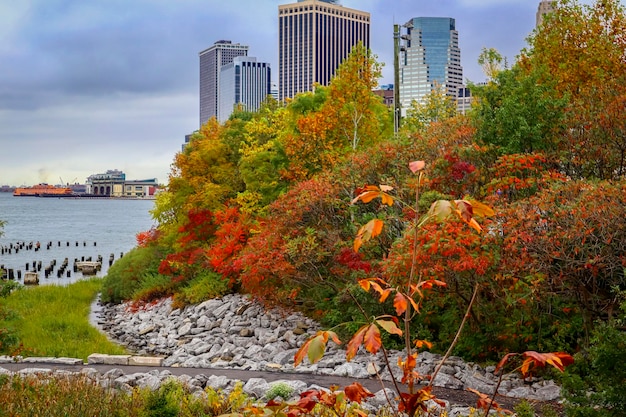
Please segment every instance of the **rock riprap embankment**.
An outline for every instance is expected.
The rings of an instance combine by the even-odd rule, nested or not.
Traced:
[[[346,361],[345,351],[330,341],[323,359],[315,364],[309,364],[305,359],[304,363],[294,368],[294,356],[300,346],[321,327],[317,323],[297,313],[290,313],[277,309],[267,310],[261,305],[241,295],[227,295],[220,299],[214,299],[182,309],[173,309],[169,299],[134,310],[126,304],[104,306],[99,313],[98,324],[112,339],[139,355],[154,355],[163,357],[163,365],[175,367],[223,368],[244,370],[306,373],[368,379],[378,371],[384,380],[391,380],[390,370],[386,368],[380,354],[374,356],[362,351],[350,362]],[[456,389],[472,388],[487,394],[494,393],[497,381],[493,366],[485,368],[464,361],[457,357],[449,357],[432,384],[440,387]],[[519,398],[552,401],[560,398],[560,387],[552,381],[538,380],[529,383],[515,376],[506,376],[498,389],[499,394]],[[417,371],[423,375],[431,375],[441,360],[440,355],[423,352],[418,355]],[[396,365],[400,352],[390,352],[390,362],[393,366],[392,372],[399,377]]]

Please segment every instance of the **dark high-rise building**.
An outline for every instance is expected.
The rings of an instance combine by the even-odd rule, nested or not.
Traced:
[[[200,96],[200,126],[207,122],[210,118],[218,116],[220,71],[223,66],[232,62],[235,57],[242,56],[247,56],[248,50],[248,46],[244,46],[239,44],[234,44],[228,40],[220,40],[209,48],[199,53],[200,63],[200,86],[199,90]]]
[[[279,100],[294,97],[297,93],[311,91],[315,83],[328,85],[342,61],[348,56],[354,46],[361,42],[369,49],[370,45],[370,13],[344,7],[331,0],[299,0],[298,2],[279,6],[279,62]]]
[[[456,99],[459,89],[463,84],[463,75],[460,50],[458,40],[458,33],[455,27],[455,19],[446,17],[418,17],[412,19],[403,26],[402,45],[399,58],[400,76],[399,93],[403,114],[414,99],[420,103],[434,88],[443,87],[449,96]]]

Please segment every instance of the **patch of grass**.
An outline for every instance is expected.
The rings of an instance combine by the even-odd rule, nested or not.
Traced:
[[[0,328],[11,328],[22,345],[22,356],[33,356],[70,357],[86,360],[91,353],[118,354],[126,353],[124,349],[108,340],[107,337],[89,323],[89,316],[92,302],[101,288],[102,278],[94,278],[87,280],[82,280],[66,286],[50,285],[26,288],[15,291],[1,301],[13,314],[4,318],[0,317]]]
[[[9,416],[87,416],[91,417],[108,416],[139,416],[139,398],[119,393],[112,390],[105,390],[95,382],[84,376],[43,379],[36,377],[10,377],[3,375],[0,379],[0,417]]]
[[[114,389],[106,389],[85,375],[75,375],[51,377],[26,376],[28,377],[0,375],[0,417],[17,416],[43,416],[102,417],[106,416],[125,417],[165,417],[169,416],[208,417],[226,414],[241,415],[254,401],[243,392],[241,382],[228,394],[207,387],[204,397],[193,394],[178,381],[173,380],[165,381],[158,390],[152,391],[146,388],[135,388],[129,393]]]

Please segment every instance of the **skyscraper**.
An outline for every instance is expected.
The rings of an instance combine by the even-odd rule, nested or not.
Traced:
[[[463,86],[463,75],[460,52],[458,41],[458,33],[455,27],[455,19],[444,17],[415,17],[402,26],[402,44],[400,48],[399,67],[400,76],[399,95],[403,116],[413,100],[420,102],[434,89],[438,86],[445,88],[446,93],[453,98],[457,97],[459,88]]]
[[[536,15],[536,27],[539,27],[543,21],[543,17],[547,14],[552,13],[555,9],[555,0],[542,0],[539,4],[538,9]]]
[[[200,96],[200,127],[212,117],[218,117],[220,71],[222,66],[231,63],[236,56],[247,56],[248,50],[248,46],[244,46],[239,44],[234,44],[229,40],[221,40],[216,42],[213,46],[199,53],[200,65],[200,86],[199,90]]]
[[[244,110],[251,111],[255,111],[259,109],[261,104],[271,93],[271,72],[269,63],[259,62],[253,57],[241,57],[235,57],[231,63],[222,66],[221,71],[219,85],[219,103],[217,119],[222,123],[228,119],[236,106],[242,106]]]
[[[328,85],[342,61],[348,56],[354,46],[362,42],[366,48],[370,48],[370,13],[343,7],[332,0],[298,0],[298,2],[279,6],[279,100],[294,97],[297,93],[311,91],[315,83]]]

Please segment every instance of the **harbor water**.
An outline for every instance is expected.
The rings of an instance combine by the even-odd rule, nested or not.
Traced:
[[[6,270],[13,269],[16,280],[23,282],[26,270],[38,272],[40,286],[50,283],[59,284],[66,284],[83,278],[83,274],[73,269],[74,260],[96,260],[101,256],[102,266],[95,276],[104,276],[109,268],[110,259],[116,260],[136,246],[136,234],[151,229],[153,223],[150,212],[154,205],[154,200],[66,198],[15,197],[10,193],[0,193],[0,220],[6,222],[0,237],[0,248],[5,248],[0,254],[0,265]],[[59,267],[67,257],[69,266],[58,276]],[[56,265],[47,279],[44,275],[44,270],[52,264]],[[17,279],[17,271],[20,271],[21,279]],[[37,271],[39,263],[42,269]]]

